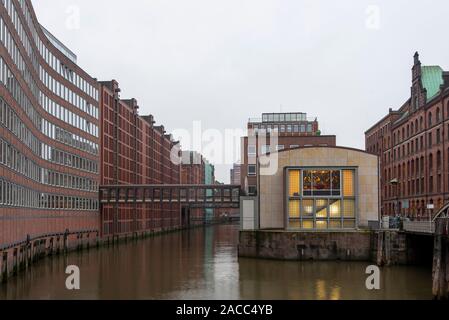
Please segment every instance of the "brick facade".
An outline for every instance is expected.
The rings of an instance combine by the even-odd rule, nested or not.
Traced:
[[[171,136],[167,135],[163,126],[156,126],[152,115],[146,116],[139,116],[138,112],[139,108],[135,99],[125,100],[120,99],[119,94],[120,90],[117,82],[113,80],[108,82],[101,82],[101,94],[102,122],[101,161],[102,165],[101,174],[101,185],[177,184],[181,182],[181,166],[171,161],[171,152],[176,143]],[[102,219],[102,235],[107,236],[113,234],[122,234],[145,231],[156,231],[181,227],[181,213],[179,204],[162,204],[164,205],[146,203],[133,205],[121,204],[117,207],[113,205],[106,205],[102,207],[101,215]]]
[[[365,133],[366,141],[366,151],[378,155],[380,159],[382,214],[387,215],[401,214],[418,219],[428,219],[429,215],[435,214],[440,207],[448,201],[449,191],[449,73],[436,66],[428,67],[420,65],[419,54],[415,54],[412,72],[412,78],[411,97],[396,111],[390,109],[388,114]],[[435,209],[428,209],[428,205],[433,205]]]
[[[29,235],[34,236],[56,232],[99,229],[98,202],[99,166],[98,109],[98,83],[76,64],[76,56],[67,49],[65,54],[55,46],[63,47],[54,37],[41,27],[36,17],[31,1],[27,0],[15,1],[9,0],[1,2],[0,9],[1,25],[0,62],[0,241],[0,246],[22,241]]]

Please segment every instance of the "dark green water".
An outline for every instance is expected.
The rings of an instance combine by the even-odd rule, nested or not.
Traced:
[[[325,262],[293,262],[241,259],[237,258],[238,225],[222,225],[167,235],[109,248],[102,248],[41,261],[31,269],[10,280],[6,285],[0,285],[0,299],[218,299],[294,299],[431,299],[431,267],[395,267],[381,269],[381,291],[368,291],[365,286],[366,276],[365,271],[369,263]],[[81,289],[77,291],[70,291],[65,288],[65,268],[69,265],[78,265],[81,273]]]

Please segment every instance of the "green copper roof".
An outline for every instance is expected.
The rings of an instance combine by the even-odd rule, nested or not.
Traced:
[[[424,87],[427,91],[427,102],[431,99],[440,91],[440,87],[443,83],[443,69],[438,66],[422,66],[422,82]]]

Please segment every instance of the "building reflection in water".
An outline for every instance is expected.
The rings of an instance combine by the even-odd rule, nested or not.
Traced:
[[[236,299],[278,299],[307,300],[320,299],[324,300],[355,299],[431,299],[431,272],[430,268],[396,267],[382,269],[382,291],[368,291],[365,287],[367,263],[325,262],[296,262],[244,259],[237,258],[238,225],[224,225],[170,234],[108,248],[102,248],[41,261],[30,270],[10,280],[7,285],[0,285],[0,299],[213,299],[217,300]],[[81,291],[69,291],[65,289],[65,268],[69,265],[78,265],[81,271]]]

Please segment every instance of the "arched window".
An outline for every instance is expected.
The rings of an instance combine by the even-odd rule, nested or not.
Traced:
[[[420,162],[419,158],[416,158],[415,167],[416,165],[415,174],[418,176],[420,168]]]
[[[408,161],[407,164],[407,177],[408,179],[411,175],[411,170],[410,161]]]
[[[420,165],[420,169],[422,175],[424,172],[424,164],[425,166],[424,160],[424,156],[422,156],[421,158]]]
[[[447,103],[447,116],[449,119],[449,100]]]
[[[420,118],[420,130],[423,130],[424,121],[422,115]]]
[[[412,121],[411,126],[411,132],[413,135],[415,131],[414,130],[414,124]]]
[[[429,155],[429,162],[428,164],[429,172],[432,172],[433,168],[433,156],[431,152]]]
[[[429,129],[432,125],[432,114],[433,113],[429,112],[428,117],[428,123]]]
[[[441,169],[442,159],[441,155],[441,151],[437,151],[437,170],[440,170]]]
[[[440,108],[437,108],[436,113],[436,121],[438,124],[441,120],[441,117]]]

